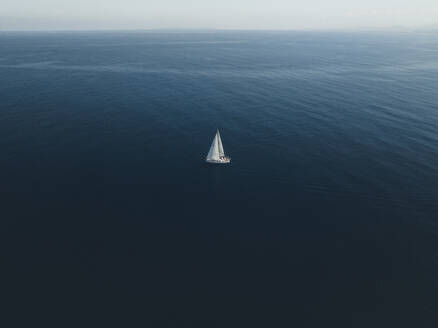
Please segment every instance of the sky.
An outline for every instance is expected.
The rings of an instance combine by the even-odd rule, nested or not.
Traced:
[[[106,29],[274,29],[290,29],[294,30],[311,29],[354,29],[428,26],[433,25],[438,26],[438,0],[152,0],[0,0],[0,30],[83,30]]]

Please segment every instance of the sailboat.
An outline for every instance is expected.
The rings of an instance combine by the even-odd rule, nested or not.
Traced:
[[[229,163],[231,162],[231,158],[226,156],[225,155],[220,135],[219,131],[218,129],[214,138],[208,154],[206,158],[206,162],[210,163],[219,164],[224,164]]]

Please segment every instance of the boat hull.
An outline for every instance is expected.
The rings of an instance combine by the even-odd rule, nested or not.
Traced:
[[[227,164],[231,162],[231,159],[229,158],[224,158],[226,159],[215,160],[207,159],[206,162],[210,164]]]

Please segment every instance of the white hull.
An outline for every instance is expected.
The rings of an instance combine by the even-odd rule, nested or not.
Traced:
[[[226,164],[231,162],[231,159],[229,158],[225,158],[216,160],[211,159],[207,159],[206,162],[212,164]]]

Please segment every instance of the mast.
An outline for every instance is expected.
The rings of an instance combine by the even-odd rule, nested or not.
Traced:
[[[219,155],[220,156],[225,156],[225,155],[224,151],[223,146],[220,135],[219,130],[217,130],[218,147]]]

